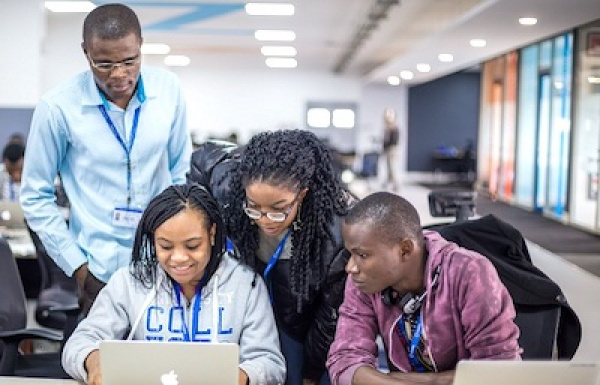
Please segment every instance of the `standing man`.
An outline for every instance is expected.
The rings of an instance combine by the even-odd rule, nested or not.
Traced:
[[[168,185],[184,183],[191,155],[191,139],[186,127],[186,107],[178,79],[168,71],[141,67],[141,26],[134,11],[122,4],[107,4],[95,8],[84,20],[82,50],[91,68],[52,90],[42,97],[34,112],[26,151],[21,201],[28,224],[38,234],[48,253],[69,276],[75,274],[82,294],[82,314],[86,314],[99,291],[119,267],[128,265],[137,223],[148,202]],[[54,182],[59,172],[70,203],[68,227],[55,202]]]
[[[394,191],[399,187],[395,171],[398,167],[398,161],[397,154],[400,137],[400,131],[396,121],[396,113],[394,109],[390,108],[386,108],[384,111],[384,126],[383,149],[386,165],[386,178],[385,182],[388,188],[392,189]]]
[[[388,192],[379,192],[366,197],[355,205],[344,219],[342,230],[344,245],[351,255],[345,269],[349,274],[346,284],[344,300],[340,308],[336,336],[329,352],[327,364],[333,385],[389,384],[452,384],[456,365],[460,359],[520,359],[521,350],[518,344],[519,328],[514,322],[515,312],[512,300],[491,262],[482,255],[449,242],[433,231],[422,230],[417,210],[402,197]],[[377,368],[378,349],[376,342],[377,335],[381,335],[390,369],[389,373],[380,372]]]

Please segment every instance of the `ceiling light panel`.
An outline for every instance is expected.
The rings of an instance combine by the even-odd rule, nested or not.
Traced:
[[[521,25],[528,26],[532,26],[536,24],[537,24],[537,18],[531,17],[521,17],[523,18],[519,18],[519,22]]]
[[[400,72],[400,77],[405,80],[411,80],[414,78],[414,74],[412,71],[408,70],[404,70]]]
[[[45,1],[45,7],[52,12],[65,13],[88,13],[96,7],[92,2],[88,1]]]
[[[430,72],[431,71],[431,67],[429,64],[425,63],[420,63],[416,65],[417,72],[418,71],[424,73]]]
[[[295,10],[294,5],[286,3],[247,3],[245,6],[246,14],[254,16],[289,16],[294,15]]]
[[[438,59],[442,62],[451,62],[455,59],[454,58],[452,54],[444,53],[443,53],[438,55]]]
[[[401,81],[399,77],[397,76],[388,76],[387,81],[389,85],[396,86],[400,85]]]
[[[297,63],[296,59],[290,58],[267,58],[265,62],[268,67],[271,68],[293,68],[297,67]]]
[[[478,48],[485,47],[487,44],[486,40],[482,39],[471,39],[470,41],[470,45],[473,47]]]

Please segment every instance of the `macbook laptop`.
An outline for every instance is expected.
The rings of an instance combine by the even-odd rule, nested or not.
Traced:
[[[465,360],[458,363],[453,384],[458,385],[573,385],[600,385],[599,372],[599,364],[595,362],[551,361],[509,361],[487,360]]]
[[[24,214],[19,202],[11,201],[0,200],[0,226],[4,228],[11,229],[26,229],[25,223]]]
[[[112,340],[100,342],[100,356],[102,372],[103,385],[196,385],[200,384],[221,385],[238,385],[239,346],[234,343],[200,343],[178,342],[136,341],[116,341]]]

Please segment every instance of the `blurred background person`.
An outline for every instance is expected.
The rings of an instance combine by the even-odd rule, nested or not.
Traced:
[[[397,150],[400,139],[400,131],[396,119],[396,111],[392,108],[386,108],[384,111],[384,124],[383,147],[383,151],[385,159],[386,169],[386,175],[385,180],[386,188],[395,190],[399,187],[396,174],[396,170],[399,166],[397,156]]]
[[[0,172],[0,200],[18,201],[20,194],[22,172],[23,168],[25,147],[22,142],[14,140],[9,142],[4,148],[3,153],[3,161],[2,168]]]

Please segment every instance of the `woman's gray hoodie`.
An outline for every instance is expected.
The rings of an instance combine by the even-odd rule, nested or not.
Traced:
[[[202,291],[198,327],[190,339],[200,342],[229,342],[238,343],[240,348],[240,366],[247,374],[251,384],[269,385],[282,384],[285,379],[285,362],[279,347],[278,335],[267,290],[263,280],[250,269],[225,255],[215,273]],[[125,266],[116,272],[98,296],[87,318],[81,321],[65,345],[61,361],[67,373],[76,379],[87,381],[87,373],[84,367],[84,360],[93,350],[98,349],[100,340],[123,339],[171,341],[184,339],[181,308],[177,303],[174,290],[163,269],[157,268],[160,283],[151,289],[144,288],[130,273]],[[184,304],[188,329],[191,329],[194,298],[189,305]]]

